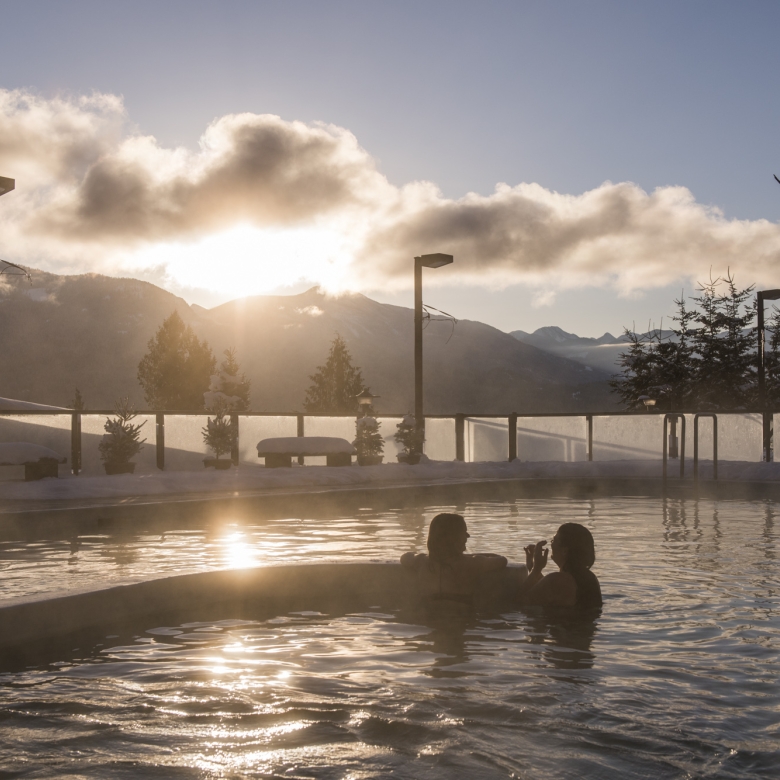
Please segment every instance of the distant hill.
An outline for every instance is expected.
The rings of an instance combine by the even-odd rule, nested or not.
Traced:
[[[413,310],[380,303],[358,294],[330,299],[315,289],[293,296],[259,296],[237,300],[211,309],[193,305],[147,282],[94,275],[62,276],[34,271],[32,285],[17,276],[0,287],[0,396],[66,406],[78,385],[90,408],[108,408],[120,395],[129,395],[141,409],[146,405],[136,377],[137,366],[157,328],[174,309],[220,356],[225,347],[236,346],[241,367],[252,381],[251,407],[255,411],[301,411],[310,375],[324,362],[334,334],[341,333],[371,390],[381,397],[375,405],[379,412],[403,412],[413,408]],[[612,410],[615,406],[604,371],[543,350],[482,323],[462,319],[453,330],[450,322],[430,322],[424,334],[426,412],[433,414]]]
[[[568,359],[611,375],[619,372],[620,368],[617,362],[621,353],[626,352],[627,337],[623,335],[616,337],[608,332],[598,338],[581,337],[567,332],[556,326],[546,326],[538,329],[530,334],[520,330],[514,331],[510,334],[520,341],[554,355]],[[666,338],[672,336],[671,331],[662,331],[662,336]]]

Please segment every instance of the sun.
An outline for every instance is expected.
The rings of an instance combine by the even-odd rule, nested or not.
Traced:
[[[129,271],[159,270],[170,285],[179,288],[203,289],[232,298],[269,293],[304,281],[319,285],[329,292],[337,292],[344,289],[352,254],[347,232],[331,227],[308,227],[281,229],[263,229],[249,225],[240,225],[192,242],[171,242],[159,243],[136,252],[124,260],[123,265]]]

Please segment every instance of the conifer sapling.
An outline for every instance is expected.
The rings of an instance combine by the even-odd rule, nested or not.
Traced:
[[[353,443],[357,451],[358,458],[369,457],[375,457],[381,455],[384,449],[384,440],[379,431],[380,424],[374,417],[366,416],[356,420],[356,437]]]
[[[146,422],[136,425],[132,421],[136,416],[134,409],[128,398],[119,398],[115,405],[115,411],[116,419],[107,418],[104,427],[105,432],[99,445],[100,457],[105,463],[116,464],[127,464],[142,449],[142,445],[146,440],[140,438],[140,430]]]

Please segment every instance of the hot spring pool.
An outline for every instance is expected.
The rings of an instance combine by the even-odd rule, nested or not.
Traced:
[[[416,616],[379,610],[360,614],[287,614],[265,621],[242,621],[229,614],[216,623],[198,620],[196,604],[179,625],[139,625],[133,635],[103,638],[101,645],[62,653],[42,666],[0,673],[0,777],[400,778],[686,778],[776,777],[780,757],[780,631],[776,517],[780,508],[768,502],[595,499],[516,500],[400,511],[366,509],[326,520],[281,519],[255,524],[168,531],[165,535],[127,532],[70,540],[4,544],[1,580],[7,598],[182,571],[306,560],[391,560],[407,549],[423,549],[428,520],[444,508],[463,512],[470,524],[472,551],[499,551],[519,561],[524,543],[550,535],[561,521],[578,520],[593,530],[605,607],[595,622],[532,611],[481,616],[469,621],[425,621]]]

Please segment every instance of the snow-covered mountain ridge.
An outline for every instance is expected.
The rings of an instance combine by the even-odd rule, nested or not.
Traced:
[[[193,305],[150,283],[95,275],[61,276],[34,271],[32,284],[17,276],[0,289],[0,366],[0,396],[66,406],[78,385],[90,408],[108,408],[119,396],[128,395],[140,408],[146,407],[136,375],[139,362],[158,327],[174,310],[211,346],[218,358],[226,347],[236,346],[241,367],[252,381],[251,405],[252,411],[301,411],[310,375],[325,361],[331,341],[340,332],[371,391],[381,396],[376,405],[378,412],[405,412],[413,407],[413,310],[379,303],[361,295],[327,297],[315,289],[294,296],[259,296],[236,300],[211,309]],[[461,320],[453,330],[449,322],[430,322],[424,334],[426,412],[432,414],[608,410],[615,407],[603,371],[536,348],[483,323]]]
[[[567,332],[556,326],[547,326],[530,333],[520,330],[514,331],[509,334],[522,342],[554,355],[572,360],[592,369],[605,372],[611,375],[617,373],[620,369],[617,362],[621,353],[625,352],[628,340],[625,335],[616,337],[608,332],[598,338],[581,337]],[[671,330],[661,332],[662,337],[667,338],[672,336]]]

